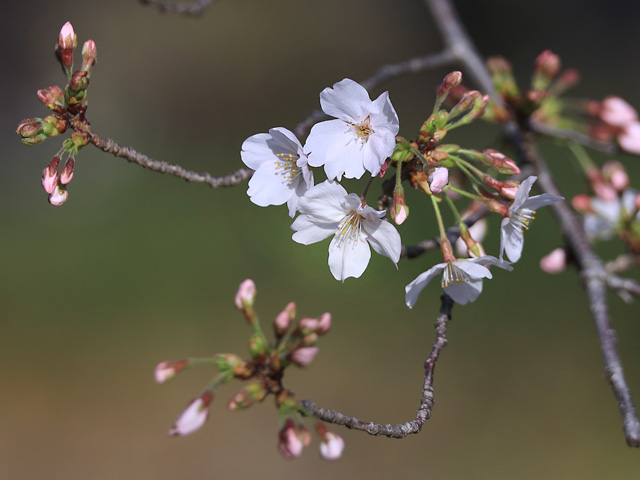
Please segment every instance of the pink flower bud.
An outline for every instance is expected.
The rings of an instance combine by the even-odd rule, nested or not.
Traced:
[[[308,430],[303,426],[296,426],[293,420],[289,418],[285,423],[285,426],[279,431],[279,443],[278,447],[280,452],[284,458],[289,459],[296,458],[300,456],[304,447],[309,445],[310,439],[310,435]]]
[[[298,349],[291,353],[290,360],[294,363],[299,366],[305,367],[311,364],[315,358],[319,351],[319,347],[304,347]]]
[[[483,218],[474,223],[471,227],[468,228],[469,235],[477,242],[482,242],[486,236],[488,230],[487,221]],[[466,244],[462,237],[459,237],[456,241],[455,245],[457,257],[465,257],[471,255]]]
[[[54,156],[50,163],[43,169],[42,176],[42,185],[47,193],[52,194],[57,186],[58,180],[58,173],[57,169],[60,162],[60,157]]]
[[[246,308],[246,306],[252,306],[257,292],[255,284],[252,279],[247,279],[240,284],[239,288],[235,297],[235,305],[238,309],[242,310]]]
[[[54,85],[37,91],[37,95],[41,102],[45,104],[49,109],[53,110],[57,107],[64,107],[64,93],[59,87]]]
[[[58,45],[60,57],[60,60],[63,66],[68,69],[72,67],[73,62],[72,58],[74,50],[77,44],[77,37],[70,22],[66,22],[63,26],[59,34],[58,41]]]
[[[566,251],[562,248],[557,248],[545,256],[540,260],[540,266],[541,270],[547,273],[552,274],[557,274],[563,272],[566,268],[567,264]]]
[[[537,58],[535,62],[535,69],[534,71],[536,76],[540,76],[547,80],[547,83],[557,75],[561,67],[561,63],[560,58],[556,54],[549,50],[544,50]]]
[[[584,194],[579,194],[574,196],[571,202],[574,209],[579,212],[585,214],[583,213],[591,212],[592,210],[590,197]]]
[[[613,96],[605,99],[601,105],[601,110],[599,115],[601,120],[611,126],[622,128],[631,123],[638,121],[638,115],[636,110],[622,98]]]
[[[603,165],[602,170],[602,174],[605,180],[609,182],[616,191],[621,192],[625,190],[629,185],[629,177],[625,170],[623,165],[619,162],[614,160],[610,160]]]
[[[299,332],[306,333],[316,332],[318,328],[319,323],[317,319],[313,318],[302,318],[298,323],[297,329]]]
[[[277,338],[281,338],[285,335],[289,328],[291,324],[291,316],[285,311],[281,311],[276,317],[273,325],[275,334]]]
[[[60,174],[60,183],[64,185],[70,183],[74,176],[74,163],[75,165],[74,157],[70,156],[67,161]]]
[[[438,87],[437,92],[437,97],[444,97],[449,94],[452,89],[460,84],[462,80],[462,75],[460,71],[455,71],[448,74],[444,79],[442,84]]]
[[[429,186],[432,193],[436,194],[440,194],[445,186],[448,184],[448,169],[444,167],[438,167],[429,174],[430,182]]]
[[[625,126],[623,131],[618,135],[617,139],[619,144],[622,149],[630,153],[636,154],[640,154],[640,122],[636,121]]]
[[[507,157],[502,153],[498,151],[491,149],[487,149],[482,152],[485,156],[485,160],[487,164],[492,166],[498,170],[501,173],[509,175],[516,175],[522,172],[520,170],[515,162],[511,159]]]
[[[324,312],[320,317],[318,321],[318,327],[317,332],[320,336],[326,334],[330,330],[332,322],[332,316],[329,312]]]
[[[209,415],[209,410],[208,408],[213,399],[213,392],[207,391],[198,398],[192,401],[179,417],[170,429],[168,433],[171,436],[183,436],[192,433],[202,427]]]
[[[65,187],[61,187],[58,183],[54,188],[53,192],[49,196],[49,204],[56,206],[60,206],[66,202],[68,198],[68,193]]]
[[[404,192],[404,189],[400,186],[396,186],[394,193],[394,200],[391,209],[390,213],[395,223],[398,225],[402,224],[406,219],[408,217],[409,209],[406,203]]]
[[[82,56],[83,60],[82,65],[82,70],[89,72],[91,72],[93,66],[96,62],[97,52],[95,42],[92,40],[87,40],[84,44],[82,50]]]
[[[183,370],[188,366],[189,362],[186,358],[178,361],[165,361],[160,363],[156,366],[154,374],[156,382],[161,384],[174,377],[178,373]]]
[[[340,458],[344,450],[345,444],[344,440],[338,435],[332,432],[327,431],[321,441],[320,446],[320,452],[322,457],[326,460],[336,460]]]

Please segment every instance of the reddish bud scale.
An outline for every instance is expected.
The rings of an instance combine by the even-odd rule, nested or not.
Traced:
[[[509,216],[509,207],[498,201],[494,199],[490,198],[482,197],[482,201],[490,210],[499,214],[505,218]]]

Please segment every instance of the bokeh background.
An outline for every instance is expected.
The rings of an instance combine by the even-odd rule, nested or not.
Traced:
[[[98,63],[91,81],[89,114],[95,131],[158,159],[177,162],[190,169],[223,175],[241,166],[239,151],[244,138],[278,125],[292,128],[318,105],[318,92],[343,78],[364,79],[382,65],[439,50],[440,44],[433,21],[420,0],[301,1],[221,0],[199,20],[164,15],[133,0],[6,2],[3,7],[0,131],[2,172],[0,179],[0,479],[120,479],[331,478],[536,479],[541,478],[632,479],[640,472],[640,452],[625,446],[616,402],[605,379],[598,339],[574,270],[553,277],[538,271],[538,259],[560,242],[550,210],[542,210],[526,239],[525,256],[511,275],[498,270],[475,305],[455,306],[449,339],[436,371],[436,409],[421,434],[399,441],[339,430],[348,444],[342,461],[330,464],[319,459],[317,438],[299,461],[284,461],[276,451],[278,416],[270,401],[244,412],[229,413],[224,406],[235,384],[220,390],[205,428],[186,438],[168,438],[165,432],[214,372],[201,367],[160,386],[153,382],[153,368],[158,361],[225,352],[245,353],[249,330],[232,305],[237,284],[251,276],[259,288],[257,306],[266,325],[287,302],[295,300],[303,317],[332,311],[335,324],[312,367],[287,373],[287,385],[301,396],[365,419],[394,424],[413,418],[419,399],[424,359],[431,346],[439,292],[436,287],[425,290],[413,311],[403,305],[404,286],[439,259],[437,253],[394,267],[387,259],[375,255],[362,278],[339,283],[331,277],[326,262],[328,242],[305,247],[292,242],[286,207],[258,208],[249,202],[243,186],[219,192],[148,171],[88,147],[79,156],[67,205],[51,208],[40,185],[40,172],[61,144],[57,138],[27,149],[13,132],[21,118],[47,114],[35,95],[36,90],[65,80],[51,53],[60,27],[69,19],[82,42],[91,37],[98,45]],[[640,106],[638,55],[640,10],[632,2],[564,0],[525,2],[459,0],[455,3],[483,55],[501,54],[511,59],[522,84],[528,80],[535,55],[549,47],[584,76],[574,95],[599,99],[613,92]],[[449,70],[441,69],[385,83],[372,96],[388,89],[401,121],[401,134],[411,138],[432,107],[434,87]],[[611,296],[611,309],[629,385],[640,402],[640,308]],[[411,216],[400,232],[410,245],[435,234],[435,223],[423,199],[409,191]],[[578,192],[582,186],[566,152],[550,141],[542,148],[568,195]],[[451,136],[469,147],[498,147],[498,130],[488,125],[475,125]],[[638,188],[638,158],[624,157]],[[486,249],[498,251],[496,219]],[[599,250],[610,257],[620,251],[614,241]],[[360,192],[362,181],[349,186]]]

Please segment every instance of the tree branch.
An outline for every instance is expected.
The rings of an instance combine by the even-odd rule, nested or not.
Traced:
[[[305,399],[301,402],[305,410],[304,414],[310,414],[323,421],[344,426],[348,428],[363,431],[371,435],[382,435],[391,438],[403,438],[411,434],[419,433],[425,423],[430,417],[434,402],[434,373],[436,364],[442,349],[448,342],[446,335],[447,324],[451,319],[451,313],[454,301],[447,295],[443,293],[440,312],[435,325],[436,337],[430,353],[424,363],[425,373],[420,403],[415,419],[404,423],[395,425],[361,421],[357,418],[348,416],[337,411],[322,408],[313,402]]]

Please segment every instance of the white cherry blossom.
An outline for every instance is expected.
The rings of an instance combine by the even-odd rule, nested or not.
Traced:
[[[492,278],[491,271],[484,265],[495,265],[506,270],[512,270],[510,263],[491,256],[485,256],[477,258],[451,261],[438,264],[420,275],[413,281],[405,287],[407,307],[412,308],[416,302],[420,293],[434,277],[443,271],[443,277],[441,283],[445,293],[451,297],[456,303],[463,304],[475,301],[482,290],[482,282],[484,278]]]
[[[292,237],[294,241],[306,245],[321,241],[333,235],[329,248],[329,267],[335,278],[342,281],[350,277],[359,278],[368,265],[371,255],[369,244],[377,253],[387,256],[396,264],[399,260],[401,248],[401,239],[396,229],[385,218],[385,211],[377,211],[363,203],[357,194],[348,194],[340,184],[326,181],[311,188],[300,200],[298,207],[300,214],[290,227],[297,232]]]
[[[399,130],[399,120],[386,91],[373,102],[364,87],[349,79],[345,79],[320,92],[321,109],[328,115],[337,118],[316,124],[311,130],[304,149],[309,155],[309,165],[316,167],[324,166],[328,179],[341,180],[343,174],[347,178],[360,178],[367,170],[374,176],[378,174],[384,162],[392,153],[395,147],[395,137]]]
[[[287,203],[290,217],[294,217],[299,200],[313,184],[313,175],[307,163],[307,157],[304,153],[301,144],[292,132],[282,127],[269,129],[269,133],[262,133],[254,135],[245,140],[242,146],[241,157],[244,163],[255,172],[249,182],[249,188],[247,192],[252,202],[259,206],[280,205]]]
[[[523,247],[524,237],[524,230],[528,229],[531,221],[536,217],[534,215],[537,208],[549,205],[564,198],[555,195],[545,194],[529,197],[529,193],[537,177],[531,176],[521,182],[513,202],[509,209],[509,215],[502,220],[501,227],[501,236],[500,259],[502,259],[504,252],[510,261],[515,263],[520,259]]]

